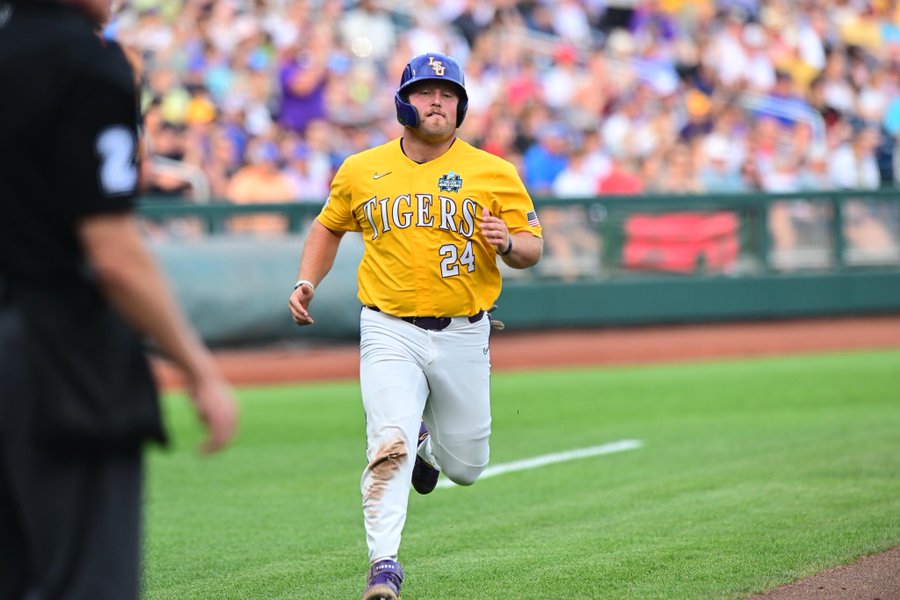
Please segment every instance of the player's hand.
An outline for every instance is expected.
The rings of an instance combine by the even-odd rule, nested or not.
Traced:
[[[189,393],[194,403],[198,416],[205,426],[207,431],[207,437],[200,447],[200,451],[205,454],[211,454],[224,448],[233,438],[237,430],[238,414],[237,404],[230,387],[220,376],[208,376],[200,379],[190,388]]]
[[[509,245],[510,235],[507,225],[502,219],[491,215],[489,209],[484,208],[482,213],[481,232],[487,242],[494,246],[497,252],[500,253],[507,249]]]
[[[308,311],[308,307],[315,293],[313,289],[306,285],[300,285],[294,290],[289,299],[289,309],[294,320],[299,326],[310,325],[314,323],[314,319],[310,315]]]

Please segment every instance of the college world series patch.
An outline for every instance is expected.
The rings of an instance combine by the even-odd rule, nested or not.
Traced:
[[[458,192],[462,186],[462,180],[461,176],[452,171],[439,177],[438,186],[440,191],[447,192]]]

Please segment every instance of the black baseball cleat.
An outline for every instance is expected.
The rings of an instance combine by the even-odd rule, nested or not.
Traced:
[[[439,477],[440,471],[416,454],[416,458],[411,480],[414,489],[420,494],[425,495],[431,493],[436,487]],[[429,435],[428,430],[422,422],[420,429],[417,448],[422,445]]]
[[[402,568],[396,560],[385,559],[371,565],[367,579],[367,585],[361,600],[400,600],[400,588],[404,577]]]

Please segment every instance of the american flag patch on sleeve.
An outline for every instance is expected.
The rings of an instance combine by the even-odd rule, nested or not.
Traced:
[[[528,225],[535,227],[541,226],[539,220],[535,211],[530,211],[526,214]]]

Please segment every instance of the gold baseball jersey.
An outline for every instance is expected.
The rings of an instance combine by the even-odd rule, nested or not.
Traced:
[[[412,161],[402,152],[400,138],[348,157],[335,175],[328,200],[317,218],[321,224],[333,231],[360,231],[366,248],[358,270],[359,298],[362,303],[396,316],[456,316],[471,315],[491,307],[501,292],[501,276],[497,264],[497,251],[480,233],[483,207],[505,221],[511,233],[527,231],[540,238],[541,228],[531,199],[514,166],[501,158],[476,148],[458,138],[441,157],[423,164]]]

